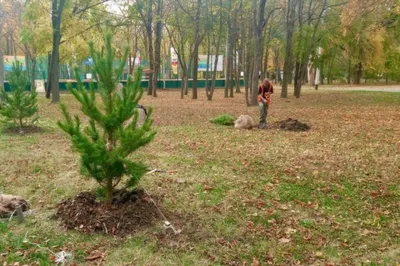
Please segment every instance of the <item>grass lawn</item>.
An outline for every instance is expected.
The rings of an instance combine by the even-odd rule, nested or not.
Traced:
[[[257,119],[258,107],[245,107],[243,94],[227,99],[223,98],[223,91],[218,90],[212,103],[206,100],[205,91],[200,91],[200,100],[180,99],[178,91],[159,91],[159,97],[155,99],[145,96],[141,104],[154,106],[154,124],[158,133],[154,141],[133,156],[142,158],[152,168],[162,169],[167,172],[148,174],[139,184],[151,194],[161,199],[169,220],[182,233],[177,236],[158,237],[162,234],[162,219],[154,226],[125,237],[86,235],[61,228],[57,220],[53,219],[57,203],[78,193],[96,188],[95,182],[80,175],[78,154],[72,152],[69,139],[56,127],[56,121],[61,118],[60,107],[39,96],[40,124],[46,132],[24,136],[0,135],[0,192],[19,195],[31,201],[32,211],[23,224],[5,219],[0,220],[0,265],[53,265],[54,254],[62,250],[73,253],[73,265],[182,265],[400,265],[400,93],[378,92],[324,92],[322,86],[318,92],[307,90],[301,98],[280,99],[278,90],[273,97],[269,115],[270,123],[293,117],[310,125],[311,131],[301,133],[281,131],[277,129],[247,131],[211,124],[209,119],[225,113],[236,115],[247,114]],[[62,99],[74,113],[79,113],[78,105],[71,95],[63,94]],[[103,255],[102,262],[86,259],[97,250]]]

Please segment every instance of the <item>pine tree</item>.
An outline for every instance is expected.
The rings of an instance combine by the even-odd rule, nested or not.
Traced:
[[[118,69],[113,69],[113,61],[115,52],[111,44],[111,35],[107,34],[105,38],[105,46],[104,55],[95,49],[92,42],[89,49],[94,62],[94,73],[97,78],[98,89],[101,100],[97,101],[97,96],[92,85],[88,92],[80,81],[78,70],[75,77],[78,81],[77,89],[68,88],[81,105],[81,110],[89,119],[89,124],[83,128],[78,116],[71,118],[64,104],[60,105],[66,120],[57,122],[60,128],[71,136],[73,148],[80,153],[82,168],[86,174],[94,178],[106,192],[106,203],[112,204],[114,188],[126,177],[126,183],[125,188],[133,188],[148,169],[143,163],[130,161],[128,156],[137,149],[149,143],[155,137],[155,132],[151,128],[152,122],[150,118],[151,108],[142,126],[137,126],[138,116],[137,105],[144,91],[141,87],[142,70],[138,69],[133,82],[129,76],[126,84],[120,91],[116,90],[119,79],[122,74],[129,50],[126,50]]]
[[[0,103],[0,115],[5,116],[5,121],[3,122],[9,123],[11,120],[14,124],[14,126],[18,125],[20,129],[20,133],[23,134],[23,128],[27,122],[27,118],[30,118],[37,113],[38,109],[37,104],[37,92],[34,90],[29,91],[29,92],[25,90],[29,83],[29,79],[20,62],[16,60],[16,63],[13,63],[12,70],[9,75],[9,82],[11,90],[10,94],[6,92],[3,88],[0,88],[0,94],[2,99],[3,99]],[[31,121],[30,122],[36,121],[37,117]]]

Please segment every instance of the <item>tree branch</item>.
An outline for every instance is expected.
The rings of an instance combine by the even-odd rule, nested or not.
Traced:
[[[91,8],[105,3],[109,1],[110,0],[102,0],[99,2],[95,3],[91,5],[89,4],[92,2],[90,2],[84,7],[80,9],[79,10],[76,4],[75,6],[72,13],[73,15],[77,15],[82,13]]]

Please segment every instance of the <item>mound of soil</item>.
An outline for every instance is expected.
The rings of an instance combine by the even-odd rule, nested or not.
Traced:
[[[306,131],[310,129],[310,126],[304,123],[297,121],[299,120],[289,118],[289,119],[278,122],[279,128],[285,130],[298,132],[299,131]]]
[[[157,208],[143,190],[139,190],[125,191],[117,191],[114,196],[114,200],[112,206],[96,201],[95,193],[83,192],[71,199],[65,200],[58,205],[56,216],[67,229],[75,229],[81,232],[88,233],[100,233],[118,235],[129,235],[142,228],[149,227],[156,221],[160,220]]]
[[[22,128],[18,127],[13,127],[5,128],[3,132],[6,134],[14,135],[18,135],[31,134],[44,132],[44,130],[40,127],[32,125],[30,126],[23,126]]]

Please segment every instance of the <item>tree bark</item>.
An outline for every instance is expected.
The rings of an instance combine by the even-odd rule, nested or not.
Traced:
[[[36,63],[36,59],[34,58],[31,59],[32,63],[32,67],[31,82],[31,91],[35,91],[36,89],[35,79]]]
[[[153,84],[154,58],[153,39],[151,27],[151,23],[148,30],[147,28],[148,47],[149,63],[150,69],[148,86],[148,90],[147,94],[150,95],[154,94],[153,93]]]
[[[240,72],[241,72],[239,64],[240,52],[237,51],[237,49],[234,49],[235,51],[234,65],[235,73],[235,82],[236,88],[235,93],[241,93],[240,88]],[[237,47],[237,44],[236,45]]]
[[[352,76],[351,66],[352,62],[351,61],[351,57],[349,53],[348,67],[348,71],[347,84],[349,84],[350,86],[351,82],[351,74]]]
[[[60,101],[59,86],[60,65],[59,62],[59,50],[61,38],[61,30],[62,14],[65,4],[65,0],[52,0],[52,17],[53,39],[53,46],[51,59],[51,77],[49,78],[51,82],[51,89],[52,103],[57,103]]]
[[[207,34],[207,65],[205,75],[205,88],[207,100],[211,101],[212,97],[210,99],[211,89],[209,82],[209,69],[210,63],[211,49],[211,45],[210,36],[211,35]]]
[[[47,78],[47,84],[45,89],[46,93],[46,98],[48,98],[48,100],[51,96],[51,53],[49,53],[48,56],[48,61]]]
[[[325,78],[324,73],[325,60],[321,60],[320,73],[320,84],[323,85],[324,85],[324,76]]]
[[[362,71],[362,62],[359,62],[356,66],[355,76],[355,80],[354,82],[355,84],[359,84],[361,83]]]
[[[292,59],[293,53],[292,48],[293,42],[293,38],[295,23],[295,16],[296,0],[288,0],[288,5],[286,13],[286,38],[285,57],[283,71],[283,75],[281,95],[282,98],[287,98],[288,94],[288,85],[291,78]]]
[[[257,6],[257,0],[253,0],[253,13],[254,19],[253,24],[255,36],[255,40],[254,63],[252,81],[252,90],[251,105],[257,105],[258,84],[260,67],[262,60],[262,48],[261,50],[262,42],[262,36],[265,25],[264,13],[265,13],[266,0],[261,0]]]
[[[229,91],[231,86],[232,74],[232,64],[231,66],[232,58],[232,45],[231,41],[232,37],[232,20],[231,16],[232,8],[232,1],[228,1],[228,8],[227,29],[226,50],[226,61],[225,82],[225,86],[224,97],[227,98],[229,97]]]
[[[161,51],[162,29],[162,18],[163,0],[157,0],[157,21],[155,29],[155,44],[154,65],[154,70],[152,80],[152,93],[153,97],[157,97],[157,92],[156,94],[157,89],[159,73],[160,73],[161,61]]]
[[[211,89],[210,99],[211,101],[215,88],[215,86],[217,74],[217,67],[219,60],[219,54],[222,38],[223,17],[222,8],[223,3],[222,1],[224,0],[220,0],[219,3],[220,10],[219,13],[219,20],[218,37],[216,45],[215,50],[214,67],[212,76]]]
[[[201,10],[202,0],[197,0],[197,6],[195,18],[195,28],[194,32],[195,40],[193,54],[193,65],[192,74],[193,78],[192,87],[192,99],[197,99],[197,90],[198,72],[198,68],[199,50],[199,46],[201,42],[200,29],[200,24]]]
[[[4,89],[4,60],[3,51],[1,47],[0,48],[0,87]]]

